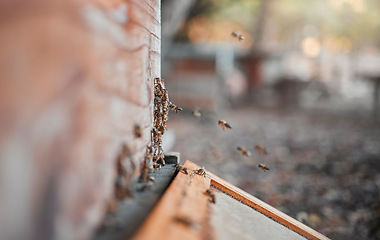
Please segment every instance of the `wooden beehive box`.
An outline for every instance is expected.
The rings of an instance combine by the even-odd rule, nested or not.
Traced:
[[[0,2],[0,87],[0,239],[88,239],[105,215],[110,201],[115,197],[114,188],[118,165],[121,161],[127,186],[139,176],[147,145],[151,142],[151,131],[153,123],[154,79],[160,76],[160,0],[94,0],[84,1],[10,0]],[[259,238],[270,236],[296,236],[300,238],[325,239],[325,237],[228,184],[209,173],[205,177],[197,175],[191,176],[179,172],[154,209],[133,237],[137,239],[220,239],[233,237],[250,239],[253,233]],[[255,228],[247,227],[247,235],[243,235],[242,227],[254,220],[250,215],[236,215],[237,212],[257,211],[262,213],[263,222]],[[203,193],[209,188],[216,197],[216,203],[211,205],[208,195]],[[191,170],[200,168],[189,162],[185,166]],[[135,126],[141,127],[141,135],[135,133]],[[235,232],[223,228],[227,222]],[[237,223],[232,217],[239,222],[237,228],[232,226]],[[268,230],[257,232],[257,228]]]
[[[0,239],[86,239],[100,222],[106,211],[109,200],[113,198],[116,169],[116,162],[123,147],[127,145],[130,151],[124,163],[129,182],[138,176],[147,145],[151,140],[150,135],[153,119],[153,78],[160,76],[160,0],[113,0],[63,1],[34,0],[4,1],[0,2],[0,177]],[[136,137],[133,131],[137,123],[142,129],[141,137]]]
[[[328,238],[274,208],[223,180],[206,170],[206,174],[204,176],[197,174],[190,174],[195,170],[201,169],[200,167],[187,160],[184,166],[189,172],[187,175],[185,171],[180,171],[164,194],[153,211],[132,239],[142,240],[147,239],[250,239],[298,240],[311,239],[327,240]]]

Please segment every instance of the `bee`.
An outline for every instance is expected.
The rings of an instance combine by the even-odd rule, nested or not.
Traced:
[[[142,129],[140,125],[136,124],[135,123],[134,130],[134,134],[136,138],[141,138],[142,134]]]
[[[262,170],[266,172],[268,170],[270,170],[266,165],[262,164],[258,164],[258,167],[262,169]]]
[[[177,170],[186,174],[187,176],[189,174],[189,170],[187,168],[180,165],[177,165]]]
[[[231,35],[235,38],[236,38],[240,41],[244,40],[244,37],[240,34],[236,32],[232,32]]]
[[[202,166],[201,168],[193,171],[193,173],[203,176],[206,178],[206,172],[204,167]]]
[[[209,200],[210,202],[215,204],[216,202],[215,198],[215,194],[209,189],[208,189],[203,193],[209,197]]]
[[[192,113],[193,116],[198,119],[201,117],[201,113],[200,113],[199,109],[194,109]]]
[[[223,130],[224,132],[225,130],[226,129],[232,129],[232,128],[227,122],[223,120],[220,120],[219,119],[218,124]]]
[[[179,216],[175,216],[173,220],[176,222],[180,223],[188,227],[192,227],[194,224],[192,220],[187,217]]]
[[[150,163],[148,158],[147,158],[143,161],[142,172],[140,178],[140,180],[145,181],[154,181],[154,177],[151,176],[150,172],[150,168],[149,163]]]
[[[268,155],[268,152],[267,152],[265,147],[260,145],[256,145],[255,148],[258,152],[264,155]]]
[[[114,192],[116,199],[121,200],[125,199],[131,196],[131,194],[129,191],[127,183],[127,179],[123,176],[120,176],[120,175],[116,177],[114,188]]]
[[[112,213],[118,210],[119,208],[119,204],[117,199],[113,198],[111,200],[107,202],[107,213]]]
[[[158,167],[158,169],[162,167],[162,165],[155,162],[153,162],[153,167],[157,169]]]
[[[169,108],[177,113],[183,110],[181,107],[179,107],[172,103],[170,103],[169,106]]]
[[[249,152],[245,147],[238,146],[237,149],[242,155],[247,157],[251,156],[250,150]]]

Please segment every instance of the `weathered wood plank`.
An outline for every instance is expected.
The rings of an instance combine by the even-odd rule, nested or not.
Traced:
[[[207,171],[207,178],[197,175],[186,174],[180,170],[177,175],[153,211],[133,238],[137,240],[142,239],[212,239],[217,236],[223,235],[224,224],[232,219],[225,220],[225,218],[229,218],[228,209],[220,209],[230,207],[236,209],[235,202],[229,202],[228,198],[232,200],[232,197],[248,206],[263,214],[249,214],[245,217],[255,218],[255,221],[260,221],[260,218],[264,218],[268,225],[265,234],[257,233],[257,236],[279,236],[292,236],[298,239],[304,239],[304,237],[311,239],[327,240],[330,239],[281,212],[247,193],[242,190],[235,187],[211,173]],[[215,193],[215,207],[210,208],[209,196],[203,193],[212,186],[224,192]],[[201,168],[190,161],[186,161],[184,167],[188,169],[190,173],[194,170]],[[216,222],[222,225],[214,228],[210,221],[219,215],[219,217]],[[239,227],[235,226],[236,229],[229,229],[228,234],[236,233],[236,238],[238,238]],[[245,239],[250,239],[244,232]],[[218,206],[219,200],[224,203]],[[270,234],[274,230],[279,232]],[[218,208],[221,212],[215,213]],[[214,231],[222,231],[218,234]],[[224,195],[222,200],[220,194]],[[248,219],[241,219],[242,222]]]
[[[170,240],[178,239],[179,235],[183,239],[203,239],[207,231],[208,197],[203,194],[210,186],[210,180],[199,175],[190,176],[192,175],[179,172],[163,196],[158,204],[133,238],[134,240],[153,239],[166,239]],[[188,161],[184,165],[190,172],[200,167]]]
[[[94,0],[86,1],[73,1],[22,0],[18,1],[4,1],[0,3],[0,70],[0,213],[0,239],[86,239],[100,221],[113,194],[116,160],[123,144],[127,144],[131,152],[125,159],[125,167],[130,180],[137,177],[145,152],[145,147],[150,141],[150,129],[152,125],[153,78],[160,75],[160,0],[152,0],[141,2],[138,8],[134,2],[117,0],[111,1]],[[142,126],[142,138],[136,138],[133,131],[135,123]],[[116,10],[119,18],[112,17]],[[144,4],[149,11],[142,11]]]

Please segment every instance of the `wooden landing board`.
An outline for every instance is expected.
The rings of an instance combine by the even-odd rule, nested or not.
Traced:
[[[310,239],[327,240],[328,238],[258,199],[232,185],[209,172],[206,178],[196,174],[192,177],[182,172],[179,172],[153,211],[133,238],[138,240],[153,239],[226,239],[227,234],[236,233],[234,239],[255,239],[259,236],[263,236],[262,233],[252,234],[255,230],[246,222],[266,222],[267,231],[265,239],[280,239],[276,235],[281,237],[281,239],[297,239],[290,236],[296,236],[301,239]],[[216,204],[212,206],[204,192],[208,189],[215,189],[220,192],[216,193]],[[184,167],[188,168],[190,171],[201,168],[190,161],[185,161]],[[232,216],[231,212],[236,210],[245,211],[245,214]],[[242,223],[233,225],[227,222],[233,223],[232,217],[236,218]],[[250,235],[239,235],[245,229],[249,228]]]
[[[188,161],[187,161],[185,166],[190,172],[189,174],[179,172],[160,201],[145,222],[132,239],[140,240],[155,239],[163,239],[168,240],[181,238],[181,240],[191,239],[196,240],[205,238],[208,220],[208,197],[204,193],[210,186],[210,179],[196,174],[191,176],[191,171],[199,168],[198,166]]]

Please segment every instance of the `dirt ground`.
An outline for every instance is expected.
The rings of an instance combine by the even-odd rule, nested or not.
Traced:
[[[172,150],[180,152],[182,164],[187,158],[244,190],[333,239],[380,239],[380,123],[366,116],[355,116],[355,113],[342,115],[334,113],[318,112],[266,110],[249,107],[215,113],[203,114],[200,120],[185,111],[177,115],[171,113],[167,127],[176,134],[176,142]],[[225,120],[232,126],[231,130],[224,131],[216,124],[219,119]],[[239,146],[245,146],[252,156],[244,157],[235,149]],[[255,150],[255,145],[263,145],[269,154],[263,155]],[[262,162],[271,169],[265,173],[256,166]]]

